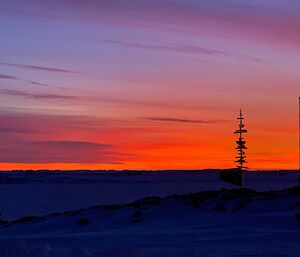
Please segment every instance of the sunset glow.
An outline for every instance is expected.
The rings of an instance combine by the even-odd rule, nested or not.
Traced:
[[[239,109],[243,109],[247,128],[248,166],[252,169],[298,169],[298,98],[300,86],[300,2],[296,0],[257,0],[249,1],[235,0],[217,1],[177,0],[114,0],[106,1],[88,0],[84,1],[58,0],[46,1],[28,0],[24,5],[22,0],[1,0],[0,5],[0,131],[0,169],[182,169],[227,168],[234,166],[235,138],[233,131],[237,128]]]

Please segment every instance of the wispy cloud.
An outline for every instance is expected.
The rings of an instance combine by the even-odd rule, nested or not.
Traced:
[[[22,133],[20,134],[26,133],[24,134],[29,133],[33,133],[36,131],[32,129],[21,128],[13,127],[2,127],[1,125],[0,129],[0,133]]]
[[[29,83],[33,85],[45,87],[49,87],[51,85],[47,84],[34,81],[30,81],[24,80],[15,76],[4,74],[0,74],[0,79],[13,80],[21,81]]]
[[[174,45],[157,45],[144,43],[134,42],[125,41],[113,40],[105,39],[100,41],[103,41],[101,42],[127,47],[137,48],[149,50],[164,51],[195,54],[201,54],[213,56],[217,55],[220,56],[230,56],[230,54],[222,51],[203,47],[199,46],[182,44]]]
[[[12,80],[16,80],[17,78],[13,76],[4,74],[0,74],[0,79],[7,79]]]
[[[119,153],[118,148],[114,144],[85,140],[77,138],[76,135],[72,138],[72,132],[77,131],[87,130],[91,133],[102,133],[101,129],[104,123],[102,119],[97,119],[92,117],[78,116],[39,114],[22,113],[11,111],[0,110],[0,135],[1,141],[0,150],[1,162],[6,163],[81,163],[108,164],[112,163],[116,164],[122,162],[124,157],[123,153]],[[67,139],[61,140],[57,136],[63,134],[70,134]]]
[[[76,148],[79,149],[83,150],[86,149],[95,149],[95,150],[99,149],[103,150],[102,149],[112,148],[113,146],[114,145],[95,143],[96,142],[78,141],[69,141],[64,140],[60,141],[39,141],[33,142],[30,144],[37,145],[49,148],[62,148],[67,149],[65,148],[76,149]]]
[[[202,103],[188,102],[184,102],[178,103],[178,101],[160,100],[146,100],[136,99],[122,98],[107,96],[87,96],[69,95],[49,93],[40,93],[24,91],[20,90],[8,89],[0,89],[0,96],[18,97],[28,99],[39,101],[47,100],[52,102],[61,101],[65,100],[66,102],[74,104],[86,104],[103,105],[107,104],[110,105],[112,104],[118,106],[142,106],[169,109],[194,110],[195,108],[209,110],[217,110],[226,108],[230,107],[221,107],[217,105],[210,105]],[[194,121],[194,123],[201,123],[209,122],[206,121]],[[216,122],[214,121],[209,121],[210,122]],[[153,122],[155,118],[154,116]],[[171,120],[168,121],[171,122]]]
[[[49,87],[51,85],[47,84],[33,81],[29,81],[29,83],[31,83],[33,85],[41,86],[45,87]]]
[[[42,66],[30,65],[22,64],[8,63],[4,62],[0,62],[0,65],[12,67],[26,69],[30,70],[43,71],[48,72],[65,73],[79,73],[76,71],[70,70],[58,68],[48,67]]]
[[[121,154],[113,150],[114,146],[110,145],[97,143],[94,142],[78,141],[23,141],[19,140],[17,144],[6,148],[0,147],[1,158],[1,162],[8,163],[33,163],[37,164],[50,163],[82,163],[105,164],[120,164],[119,159]]]
[[[3,133],[13,131],[17,132],[28,131],[34,131],[38,134],[50,133],[48,131],[57,131],[57,133],[60,133],[71,128],[86,129],[97,128],[103,126],[104,121],[100,118],[96,119],[92,117],[80,116],[73,115],[55,114],[45,114],[25,112],[22,110],[11,109],[7,109],[1,108],[0,115],[0,129]],[[54,123],[57,126],[53,126]]]
[[[1,91],[0,89],[0,95],[13,96],[27,98],[41,100],[47,100],[45,99],[54,100],[72,100],[77,99],[79,98],[75,96],[63,95],[56,94],[42,93],[31,93],[19,90],[6,89],[2,89]]]
[[[186,123],[203,124],[211,124],[216,122],[217,121],[203,120],[199,120],[189,119],[179,118],[161,117],[148,117],[144,119],[146,119],[151,121],[162,122],[169,122],[182,123]]]
[[[26,82],[36,86],[44,87],[48,87],[60,89],[66,89],[66,87],[60,86],[54,86],[49,84],[33,81],[26,81]]]

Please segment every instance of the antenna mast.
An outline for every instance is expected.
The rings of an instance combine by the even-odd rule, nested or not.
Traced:
[[[245,126],[243,122],[244,118],[243,117],[242,111],[240,109],[240,113],[238,118],[237,118],[239,121],[239,129],[234,132],[234,133],[239,135],[239,137],[237,141],[236,140],[237,145],[236,150],[237,148],[238,155],[236,158],[235,162],[238,163],[237,168],[237,169],[241,171],[246,169],[248,168],[243,165],[248,162],[244,159],[246,159],[245,150],[247,149],[246,145],[246,141],[244,140],[243,135],[243,134],[248,132],[246,131],[248,130],[244,129]]]

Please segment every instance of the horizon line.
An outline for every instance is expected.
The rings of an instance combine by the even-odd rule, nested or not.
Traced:
[[[202,171],[220,171],[236,169],[237,168],[223,168],[225,169],[217,168],[205,168],[201,169],[18,169],[4,170],[0,170],[0,172],[43,172],[47,171],[52,172],[70,172],[74,171],[78,172],[82,171],[91,172],[153,172],[174,171],[195,171],[193,172]],[[283,169],[279,168],[277,169],[255,169],[243,170],[243,172],[247,172],[266,171],[300,171],[297,169]]]

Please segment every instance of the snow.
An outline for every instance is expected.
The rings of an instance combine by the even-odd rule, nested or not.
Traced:
[[[217,190],[223,188],[235,188],[229,184],[220,181],[218,175],[218,171],[209,170],[205,171],[186,171],[142,172],[65,172],[26,172],[0,173],[0,211],[2,219],[16,219],[23,216],[42,215],[55,212],[61,212],[67,210],[85,208],[96,205],[102,204],[125,203],[149,196],[165,196],[173,194],[181,194],[209,190]],[[267,190],[287,188],[296,185],[298,178],[298,173],[291,171],[283,172],[251,172],[245,173],[244,179],[245,187],[251,188],[257,190]]]
[[[294,172],[282,172],[246,173],[245,184],[253,189],[236,189],[219,181],[215,171],[204,172],[184,172],[149,174],[112,174],[108,173],[94,174],[83,172],[79,174],[32,174],[26,175],[17,173],[7,175],[6,184],[2,184],[1,194],[9,190],[14,191],[5,195],[22,207],[9,209],[2,198],[1,207],[6,206],[7,213],[15,219],[20,218],[27,208],[29,213],[38,217],[15,220],[0,226],[0,256],[29,257],[33,256],[40,257],[152,257],[300,257],[300,188],[285,189],[296,184],[298,174]],[[36,194],[44,186],[45,194],[51,193],[56,196],[52,198],[48,195]],[[38,206],[43,202],[51,204],[42,211]],[[61,198],[56,209],[55,200],[59,199],[58,194]],[[76,208],[77,196],[79,202]],[[84,220],[89,222],[79,222]]]

